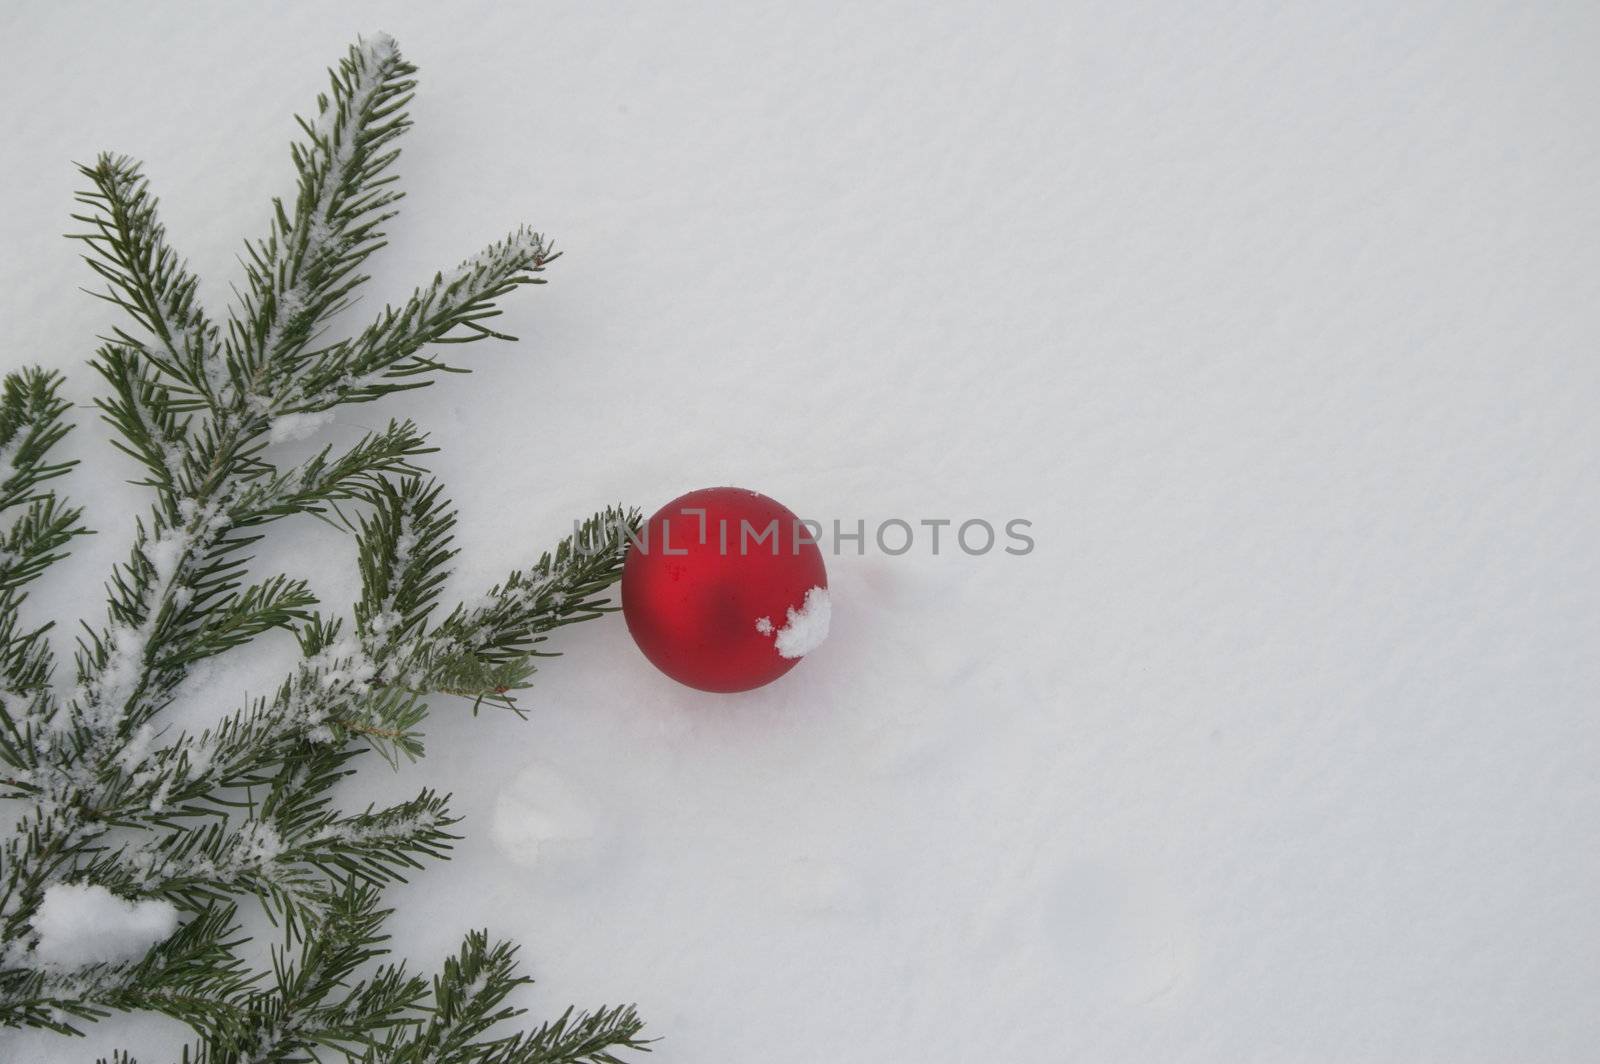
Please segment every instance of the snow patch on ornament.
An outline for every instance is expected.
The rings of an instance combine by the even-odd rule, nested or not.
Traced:
[[[69,970],[96,963],[115,963],[141,958],[154,944],[169,937],[178,927],[178,912],[172,904],[163,900],[128,900],[98,885],[57,883],[47,888],[31,924],[39,936],[34,959],[42,966],[58,970]]]
[[[802,607],[798,611],[791,606],[787,611],[787,623],[781,628],[775,629],[770,617],[764,616],[755,622],[756,630],[763,635],[776,635],[775,646],[781,657],[798,658],[814,650],[824,642],[828,634],[831,620],[831,600],[826,587],[814,586],[806,594]]]

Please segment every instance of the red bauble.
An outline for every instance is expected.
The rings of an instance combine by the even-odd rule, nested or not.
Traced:
[[[763,686],[787,672],[826,635],[830,609],[824,561],[813,536],[784,505],[755,492],[728,486],[693,491],[665,505],[648,520],[639,538],[629,545],[621,580],[623,610],[630,633],[646,657],[665,674],[690,687],[712,692],[736,692]]]

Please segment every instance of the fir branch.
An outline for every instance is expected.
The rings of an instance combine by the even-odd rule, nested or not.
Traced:
[[[347,814],[332,797],[367,748],[392,760],[419,756],[430,698],[445,692],[510,704],[554,628],[603,615],[635,512],[607,511],[486,595],[434,622],[450,561],[455,517],[439,488],[415,465],[428,443],[411,422],[393,422],[338,453],[332,447],[280,469],[271,446],[330,408],[424,385],[448,366],[429,347],[502,336],[487,327],[501,296],[530,283],[555,255],[542,237],[523,228],[423,287],[353,338],[324,343],[321,331],[351,301],[399,195],[391,171],[415,72],[386,37],[352,47],[291,152],[300,183],[292,211],[276,202],[269,236],[248,246],[245,289],[219,329],[200,306],[197,281],[168,242],[148,183],[132,160],[109,155],[82,169],[86,259],[141,335],[117,327],[93,360],[110,391],[96,402],[120,449],[140,464],[155,498],[109,582],[106,622],[83,628],[73,688],[53,690],[46,627],[25,629],[17,611],[25,591],[80,533],[79,514],[41,485],[69,469],[48,454],[67,429],[59,377],[34,370],[8,375],[0,394],[0,508],[18,515],[0,529],[0,796],[18,802],[11,832],[0,845],[0,1025],[35,1025],[68,1033],[115,1010],[154,1009],[189,1023],[199,1037],[185,1061],[308,1061],[324,1050],[376,1060],[487,1064],[616,1063],[613,1051],[645,1048],[632,1007],[566,1015],[524,1034],[496,1035],[490,1028],[519,1014],[502,1002],[517,985],[512,948],[474,934],[431,984],[384,959],[382,889],[448,853],[454,822],[444,797],[426,789],[408,802]],[[34,917],[52,885],[89,883],[125,898],[163,899],[186,916],[179,929],[136,961],[58,970],[40,962]],[[275,630],[294,633],[303,656],[279,686],[209,729],[171,734],[159,718],[195,666]],[[363,590],[348,619],[316,613],[310,587],[283,574],[247,582],[252,547],[281,517],[311,515],[353,530]],[[240,960],[234,901],[252,895],[285,933],[268,980]]]
[[[0,530],[0,596],[17,591],[40,576],[50,565],[66,556],[64,549],[75,536],[87,534],[80,523],[81,509],[63,506],[52,493],[35,500],[7,526]]]
[[[65,1034],[82,1034],[79,1023],[101,1019],[115,1012],[151,1009],[166,1013],[200,1031],[213,1034],[237,1025],[240,1015],[233,1001],[248,989],[255,978],[234,952],[239,943],[234,907],[219,903],[195,916],[135,963],[93,965],[70,972],[15,965],[14,950],[0,965],[0,1026],[39,1026]]]
[[[230,315],[226,348],[234,380],[248,383],[231,395],[235,408],[247,408],[253,399],[275,395],[319,327],[347,304],[351,293],[366,279],[358,269],[383,242],[380,226],[394,215],[388,209],[401,197],[388,170],[399,155],[390,145],[411,126],[404,109],[412,94],[414,67],[402,58],[392,39],[380,34],[355,44],[330,76],[330,92],[319,97],[317,118],[298,121],[307,139],[292,145],[291,153],[300,184],[292,214],[277,200],[270,235],[248,246],[247,287],[239,310]]]
[[[0,525],[0,679],[0,758],[13,768],[29,765],[38,727],[51,716],[55,703],[47,688],[55,663],[45,636],[49,623],[30,629],[23,626],[20,609],[26,595],[24,588],[65,555],[70,540],[85,533],[79,508],[66,506],[46,484],[69,471],[76,462],[51,460],[51,451],[72,428],[63,418],[71,405],[59,395],[63,378],[34,367],[6,374],[0,385],[0,513],[11,512]]]
[[[556,628],[598,617],[615,609],[605,598],[607,590],[619,577],[628,533],[637,533],[642,518],[638,511],[610,508],[591,517],[530,568],[513,572],[476,604],[458,606],[419,647],[413,669],[431,689],[472,694],[476,706],[487,700],[514,709],[515,703],[509,692],[526,686],[534,670],[533,657],[552,656],[539,648]]]
[[[268,631],[275,629],[289,629],[311,617],[307,610],[318,601],[304,582],[280,575],[246,589],[210,611],[205,624],[192,639],[183,641],[155,662],[154,668],[169,669],[191,666],[196,662],[243,644]]]
[[[53,656],[46,640],[49,624],[23,632],[14,605],[0,603],[0,668],[7,686],[0,690],[0,759],[11,769],[31,768],[36,750],[38,728],[49,720],[54,711],[55,701],[48,685],[54,665]],[[0,786],[19,789],[19,780],[0,775]]]
[[[467,936],[457,955],[447,958],[440,973],[433,978],[431,1007],[421,1026],[397,1031],[389,1046],[369,1050],[366,1060],[386,1064],[453,1064],[479,1060],[503,1039],[485,1042],[484,1037],[495,1026],[515,1018],[525,1010],[503,1005],[507,996],[518,987],[533,981],[516,973],[516,947],[504,942],[490,944],[486,931],[473,931]]]
[[[135,160],[103,153],[93,165],[78,168],[94,187],[77,195],[78,202],[94,213],[73,215],[73,219],[90,227],[90,231],[71,235],[90,247],[84,261],[109,285],[101,297],[124,309],[153,339],[149,344],[117,327],[113,341],[163,373],[169,385],[184,395],[187,408],[217,393],[222,371],[217,330],[206,316],[197,299],[198,282],[167,241],[165,228],[157,217],[158,202]]]
[[[397,1029],[386,1046],[369,1048],[361,1064],[624,1064],[614,1051],[631,1050],[648,1053],[648,1040],[639,1038],[643,1025],[633,1006],[603,1008],[591,1013],[567,1009],[560,1017],[529,1032],[496,1036],[493,1029],[524,1014],[525,1010],[504,1004],[509,993],[533,980],[517,973],[516,947],[502,941],[491,945],[486,931],[474,931],[468,935],[457,955],[447,959],[440,974],[433,979],[432,999],[427,1019],[411,1029]]]
[[[72,428],[63,418],[71,405],[58,394],[63,380],[58,374],[33,367],[6,374],[0,385],[0,511],[35,502],[43,497],[36,489],[40,484],[65,474],[75,465],[75,461],[49,462],[49,452]]]
[[[445,363],[421,353],[429,344],[464,343],[486,338],[514,339],[483,327],[480,323],[501,313],[493,302],[519,285],[544,283],[536,274],[558,256],[539,233],[521,229],[470,258],[449,275],[438,274],[429,286],[418,290],[399,310],[389,308],[355,340],[336,345],[309,361],[295,390],[282,401],[283,413],[317,412],[343,403],[372,401],[390,393],[427,386],[427,373],[452,370]]]
[[[482,1059],[485,1064],[626,1064],[616,1053],[623,1051],[649,1052],[650,1040],[639,1038],[644,1025],[633,1005],[602,1008],[591,1013],[568,1009],[558,1018],[529,1033],[517,1035]]]
[[[380,636],[399,644],[423,631],[448,573],[445,567],[457,552],[449,547],[456,518],[437,483],[411,476],[399,482],[386,478],[374,486],[371,514],[360,519],[357,542],[363,590],[355,612],[356,627],[368,641]]]
[[[358,499],[368,502],[383,494],[387,477],[414,475],[420,471],[413,461],[433,450],[411,421],[391,421],[383,430],[367,433],[354,445],[336,456],[329,446],[294,469],[263,476],[242,490],[234,507],[237,526],[250,527],[293,514],[323,515],[342,502]]]
[[[229,1030],[203,1039],[184,1052],[185,1064],[265,1064],[309,1064],[319,1048],[358,1052],[381,1041],[394,1028],[405,1025],[428,991],[425,979],[407,974],[403,965],[378,967],[368,979],[356,978],[357,970],[385,955],[383,924],[393,911],[380,908],[378,890],[350,882],[330,892],[330,908],[313,935],[308,935],[296,954],[274,950],[271,984],[240,999],[241,1020]]]
[[[183,412],[186,408],[143,350],[120,343],[107,343],[100,348],[92,365],[111,386],[113,394],[95,399],[104,420],[117,431],[111,444],[146,467],[148,476],[144,483],[171,498],[191,488],[188,478],[194,472],[185,468],[189,419]]]

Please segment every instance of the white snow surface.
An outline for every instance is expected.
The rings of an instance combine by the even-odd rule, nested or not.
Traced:
[[[530,720],[436,705],[424,762],[393,772],[374,758],[344,797],[352,809],[438,787],[464,818],[455,854],[392,891],[394,944],[431,972],[475,926],[524,943],[532,1015],[635,999],[657,1035],[653,1064],[1002,1061],[1578,1061],[1600,1044],[1600,653],[1600,78],[1600,6],[1585,4],[1084,2],[750,4],[234,5],[24,5],[0,14],[0,306],[6,366],[33,360],[69,371],[80,427],[63,446],[88,461],[62,482],[101,530],[34,588],[24,609],[67,644],[148,503],[92,412],[94,339],[120,323],[65,239],[77,161],[106,148],[139,156],[214,314],[240,280],[239,242],[266,231],[270,197],[294,193],[285,144],[356,34],[387,30],[422,71],[399,172],[407,194],[363,298],[328,335],[335,338],[526,222],[567,252],[493,324],[523,341],[442,349],[477,372],[363,407],[276,451],[287,460],[410,415],[443,450],[426,458],[461,509],[452,597],[475,596],[612,500],[651,509],[691,488],[736,483],[823,522],[833,636],[776,684],[732,697],[675,687],[636,652],[619,617],[562,630],[526,701]],[[349,538],[305,520],[271,526],[258,568],[308,577],[328,610],[355,594]],[[174,1059],[182,1028],[135,1016],[93,1025],[86,1040],[0,1032],[0,1060],[77,1062],[125,1045],[143,1060]],[[272,690],[293,649],[277,639],[219,660],[167,715],[176,729]],[[966,554],[955,533],[976,518],[1001,531],[994,551]],[[906,554],[881,551],[872,531],[898,517],[917,533]],[[1004,554],[1010,519],[1031,520],[1032,553]],[[832,521],[868,536],[832,550]]]
[[[810,653],[826,640],[830,627],[832,608],[830,596],[826,588],[815,586],[807,591],[800,609],[788,607],[786,622],[781,628],[775,628],[770,617],[764,616],[757,619],[755,626],[758,632],[764,635],[775,635],[774,646],[779,655],[785,658],[798,658]]]
[[[335,420],[339,412],[335,409],[303,413],[284,414],[272,419],[269,431],[269,443],[278,444],[308,439],[318,433],[321,429]]]
[[[100,885],[57,883],[46,888],[40,907],[31,924],[39,936],[35,954],[38,962],[51,969],[70,970],[99,962],[113,963],[140,957],[153,945],[171,935],[178,925],[178,912],[171,903],[157,899],[134,900],[119,897]]]

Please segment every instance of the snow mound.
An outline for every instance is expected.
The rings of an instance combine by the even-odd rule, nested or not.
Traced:
[[[525,868],[548,866],[554,861],[566,865],[576,862],[581,864],[594,854],[600,830],[592,810],[592,804],[564,773],[551,764],[539,762],[527,767],[504,788],[498,798],[492,823],[492,833],[499,850],[513,863]]]
[[[272,420],[269,432],[269,443],[278,444],[306,439],[316,434],[320,429],[333,421],[336,415],[334,409],[304,413],[295,413],[280,415]]]
[[[98,885],[55,884],[46,889],[40,908],[31,923],[39,935],[35,958],[44,966],[59,969],[73,969],[95,963],[113,963],[140,958],[152,945],[170,936],[178,925],[177,909],[165,900],[127,900]]]
[[[790,607],[787,611],[787,623],[776,631],[775,648],[784,659],[801,657],[817,648],[827,638],[831,620],[831,600],[826,587],[814,586],[807,592],[800,611]],[[762,635],[773,635],[775,630],[770,617],[763,616],[756,621],[756,630]]]

